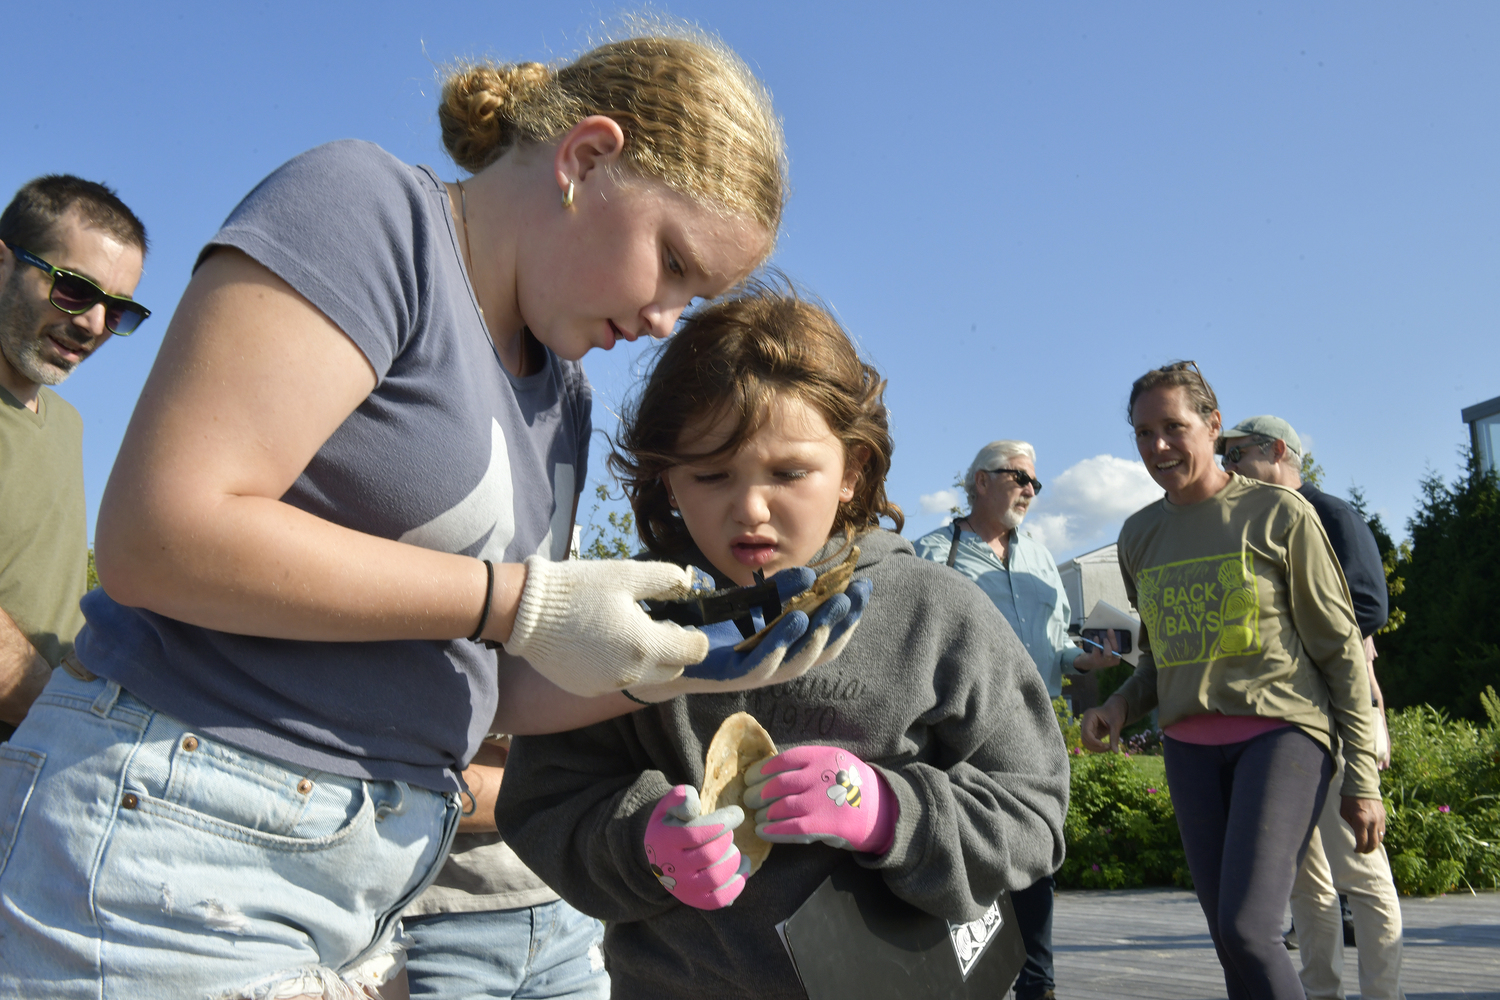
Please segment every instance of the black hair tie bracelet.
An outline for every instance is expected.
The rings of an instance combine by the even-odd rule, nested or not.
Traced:
[[[483,610],[477,627],[472,635],[468,637],[469,641],[479,642],[486,626],[490,615],[495,576],[493,563],[486,558],[483,562],[486,568],[487,578]]]

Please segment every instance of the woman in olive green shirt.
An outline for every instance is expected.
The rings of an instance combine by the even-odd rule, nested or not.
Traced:
[[[1104,705],[1083,716],[1083,742],[1094,753],[1116,746],[1122,726],[1157,707],[1163,729],[1167,774],[1187,860],[1225,975],[1230,1000],[1303,1000],[1302,986],[1281,941],[1281,921],[1298,865],[1329,789],[1335,751],[1345,759],[1341,814],[1352,827],[1361,851],[1373,851],[1385,827],[1373,747],[1374,724],[1361,642],[1344,578],[1314,510],[1295,492],[1226,473],[1215,463],[1214,448],[1221,426],[1216,397],[1194,364],[1183,362],[1148,372],[1133,385],[1129,412],[1141,458],[1166,497],[1133,514],[1120,533],[1119,557],[1127,591],[1142,617],[1141,654],[1135,674]]]

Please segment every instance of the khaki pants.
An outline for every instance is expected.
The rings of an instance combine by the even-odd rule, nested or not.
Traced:
[[[1344,961],[1343,931],[1338,894],[1347,894],[1353,917],[1358,954],[1360,991],[1363,1000],[1404,1000],[1400,979],[1403,916],[1383,845],[1369,855],[1355,852],[1353,830],[1339,816],[1342,767],[1333,778],[1327,799],[1291,893],[1291,907],[1302,963],[1300,977],[1309,1000],[1343,1000],[1342,978]]]

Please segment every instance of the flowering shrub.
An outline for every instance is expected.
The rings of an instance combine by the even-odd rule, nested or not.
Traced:
[[[1058,884],[1066,888],[1125,888],[1149,885],[1192,886],[1159,756],[1143,755],[1127,748],[1122,754],[1086,754],[1082,749],[1078,723],[1059,698],[1056,707],[1072,765],[1069,812],[1064,825],[1068,857],[1057,874]]]
[[[1390,715],[1393,757],[1392,766],[1381,778],[1388,820],[1385,844],[1398,890],[1407,894],[1437,894],[1460,888],[1500,888],[1500,700],[1491,686],[1480,696],[1489,724],[1483,728],[1465,720],[1450,720],[1442,711],[1426,706],[1415,706]]]
[[[1422,705],[1389,714],[1394,762],[1381,778],[1388,821],[1385,843],[1397,888],[1404,894],[1437,894],[1463,888],[1500,888],[1500,698],[1491,687],[1480,696],[1490,722],[1484,728],[1466,720],[1450,720],[1442,711]],[[1072,763],[1070,809],[1064,825],[1068,856],[1057,876],[1059,885],[1070,888],[1125,888],[1148,885],[1192,886],[1160,760],[1159,736],[1126,740],[1121,754],[1088,754],[1081,749],[1080,725],[1059,699],[1055,705]]]

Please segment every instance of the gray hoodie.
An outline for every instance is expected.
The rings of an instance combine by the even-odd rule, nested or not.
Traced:
[[[708,912],[682,905],[658,883],[648,865],[642,841],[655,802],[679,783],[702,787],[706,746],[726,716],[747,710],[765,726],[780,749],[809,744],[841,746],[882,771],[901,808],[893,846],[885,856],[856,854],[859,864],[880,871],[892,892],[923,910],[954,921],[977,919],[1002,889],[1027,887],[1062,863],[1069,766],[1050,702],[1029,655],[985,594],[964,576],[916,557],[909,542],[890,531],[873,531],[857,539],[862,551],[856,576],[869,578],[874,588],[859,625],[841,656],[792,682],[743,693],[687,696],[570,733],[514,739],[497,810],[500,831],[525,863],[572,905],[609,923],[604,944],[615,998],[800,1000],[805,996],[774,926],[794,913],[848,853],[826,846],[777,844],[732,907]]]

